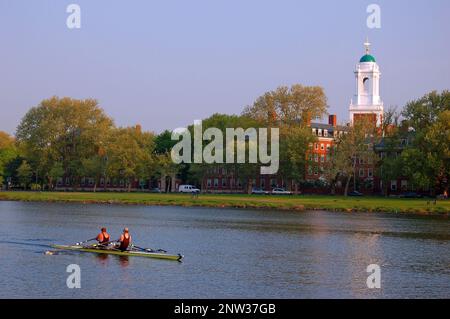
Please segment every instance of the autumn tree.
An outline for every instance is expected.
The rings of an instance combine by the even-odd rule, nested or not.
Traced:
[[[7,168],[10,162],[15,159],[18,155],[18,151],[15,145],[15,141],[13,137],[8,134],[4,132],[0,131],[0,189],[7,176]]]
[[[97,155],[102,145],[108,137],[113,126],[113,122],[99,106],[97,101],[92,99],[80,100],[68,98],[53,97],[42,101],[38,106],[34,107],[25,115],[17,129],[16,137],[19,144],[36,175],[47,179],[49,183],[52,177],[47,174],[55,167],[56,163],[61,163],[65,175],[78,183],[83,171],[83,161]]]

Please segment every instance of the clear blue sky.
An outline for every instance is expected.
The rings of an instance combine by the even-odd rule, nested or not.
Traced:
[[[239,114],[245,105],[251,104],[259,95],[280,85],[300,84],[324,86],[330,105],[329,113],[337,113],[339,122],[348,120],[348,105],[355,89],[353,70],[364,51],[362,43],[369,36],[374,54],[382,70],[381,94],[386,106],[401,105],[434,89],[450,89],[450,0],[413,1],[409,0],[370,1],[352,0],[339,1],[331,0],[300,1],[296,0],[162,0],[158,1],[62,0],[0,0],[0,129],[13,133],[22,116],[43,99],[54,95],[78,98],[95,97],[118,125],[141,124],[144,129],[157,131],[189,125],[196,119],[204,118],[216,112]],[[82,26],[78,31],[66,28],[66,6],[74,2],[81,6]],[[368,29],[366,25],[366,6],[374,2],[381,6],[382,29]]]

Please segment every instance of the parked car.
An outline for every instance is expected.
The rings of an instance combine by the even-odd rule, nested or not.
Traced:
[[[179,192],[182,193],[196,193],[196,194],[200,193],[200,189],[199,189],[192,185],[180,185],[179,188]]]
[[[256,188],[256,187],[252,189],[252,193],[250,194],[257,195],[268,195],[269,193],[269,192],[262,190],[264,189],[258,188]]]
[[[423,196],[417,193],[413,192],[407,192],[402,194],[401,193],[400,198],[407,198],[411,199],[416,198],[423,198]]]
[[[293,193],[282,188],[275,188],[272,190],[272,194],[275,195],[293,195]]]
[[[363,195],[363,194],[357,191],[353,191],[349,193],[348,192],[348,196],[355,197],[362,197]]]

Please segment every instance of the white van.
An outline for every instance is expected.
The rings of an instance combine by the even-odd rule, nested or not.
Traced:
[[[179,188],[179,192],[182,193],[200,193],[200,189],[196,188],[195,186],[189,185],[180,185]]]

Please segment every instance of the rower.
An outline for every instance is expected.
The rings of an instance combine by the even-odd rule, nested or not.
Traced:
[[[131,242],[131,235],[129,234],[129,230],[128,228],[124,228],[123,232],[120,237],[118,241],[119,246],[116,248],[122,251],[126,251],[129,246]]]
[[[110,236],[107,232],[107,230],[104,226],[103,228],[102,226],[101,231],[97,236],[96,239],[100,245],[107,245],[110,241]]]

